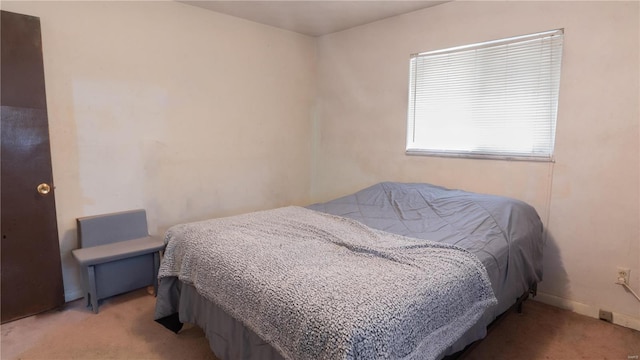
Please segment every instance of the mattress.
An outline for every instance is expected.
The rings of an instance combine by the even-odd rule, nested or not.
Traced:
[[[492,315],[492,319],[507,310],[523,292],[527,291],[533,284],[542,280],[542,223],[535,209],[524,202],[512,198],[454,190],[432,185],[419,183],[412,184],[387,182],[380,183],[347,196],[323,203],[313,204],[307,208],[356,220],[370,227],[399,235],[457,245],[475,254],[485,266],[491,281],[494,292],[499,303]]]
[[[476,194],[424,184],[381,183],[350,195],[324,203],[310,205],[309,209],[356,220],[372,228],[395,234],[459,246],[475,254],[487,270],[498,305],[485,310],[478,322],[437,357],[454,353],[472,342],[485,336],[487,325],[497,316],[514,304],[519,296],[542,278],[542,227],[539,217],[532,207],[520,201],[497,196]],[[281,355],[252,331],[196,291],[194,287],[175,278],[166,278],[161,280],[155,318],[171,328],[173,321],[174,330],[178,329],[180,322],[194,323],[203,328],[214,352],[220,359],[281,359]]]

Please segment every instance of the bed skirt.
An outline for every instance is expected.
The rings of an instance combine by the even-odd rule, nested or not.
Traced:
[[[193,286],[181,282],[175,277],[167,277],[160,280],[154,320],[173,331],[178,333],[183,323],[194,324],[202,328],[213,352],[221,360],[284,360],[280,353],[239,321],[229,315],[219,307],[200,295]],[[473,342],[483,338],[486,334],[486,327],[494,319],[493,312],[489,311],[455,343],[444,352],[440,357],[457,353]]]

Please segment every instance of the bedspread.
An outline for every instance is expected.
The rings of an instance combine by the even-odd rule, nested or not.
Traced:
[[[346,196],[323,203],[309,205],[310,209],[356,220],[372,228],[413,238],[424,239],[459,246],[476,255],[484,265],[491,281],[495,295],[499,303],[489,321],[493,319],[513,305],[516,299],[529,289],[531,285],[542,280],[543,227],[536,210],[531,206],[521,201],[506,197],[448,189],[430,184],[383,182]]]
[[[478,320],[485,310],[496,303],[485,268],[476,256],[456,246],[405,237],[370,228],[356,221],[297,207],[287,207],[278,209],[176,226],[169,229],[166,236],[167,248],[160,268],[159,279],[176,276],[183,282],[194,286],[200,294],[219,306],[276,348],[286,359],[332,359],[387,358],[424,359],[436,358]]]

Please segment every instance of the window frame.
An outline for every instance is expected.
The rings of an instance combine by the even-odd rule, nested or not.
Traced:
[[[555,162],[555,144],[560,94],[560,82],[562,67],[562,59],[564,35],[564,28],[553,30],[472,44],[414,54],[410,56],[407,123],[406,154],[411,155],[462,158],[508,160],[540,162]],[[417,146],[415,138],[416,117],[415,113],[416,101],[416,89],[417,67],[414,63],[417,58],[436,55],[442,55],[459,52],[497,47],[547,38],[558,42],[559,49],[554,64],[557,68],[550,66],[549,75],[557,70],[557,78],[548,86],[552,94],[548,103],[554,106],[548,125],[552,132],[548,139],[547,145],[548,152],[543,153],[527,152],[505,152],[499,151],[430,149]]]

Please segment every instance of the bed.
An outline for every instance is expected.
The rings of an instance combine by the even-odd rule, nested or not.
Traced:
[[[332,201],[311,205],[305,208],[289,207],[175,226],[168,230],[165,240],[167,245],[160,269],[155,320],[177,333],[185,322],[195,324],[203,329],[214,353],[221,359],[368,359],[377,358],[438,359],[457,352],[485,336],[488,325],[531,291],[542,278],[542,224],[534,208],[523,202],[508,198],[448,189],[432,185],[384,182]]]

